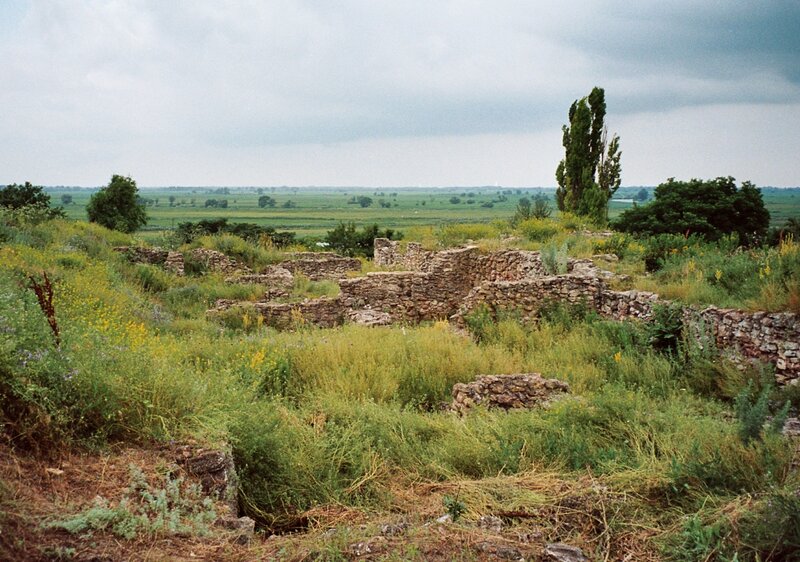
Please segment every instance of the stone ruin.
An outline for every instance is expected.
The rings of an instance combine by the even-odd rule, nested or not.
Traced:
[[[265,323],[280,329],[290,329],[302,323],[331,328],[348,321],[372,326],[446,319],[462,327],[468,314],[478,309],[486,310],[495,317],[503,310],[512,310],[524,320],[536,319],[542,307],[553,302],[584,305],[605,317],[617,320],[635,319],[647,321],[653,318],[655,304],[669,303],[650,292],[610,290],[608,283],[613,274],[596,267],[591,259],[569,259],[565,275],[549,275],[538,251],[502,250],[483,254],[475,245],[435,252],[410,242],[402,253],[398,242],[379,238],[375,240],[375,264],[393,271],[372,272],[359,277],[345,277],[361,270],[361,261],[328,252],[302,252],[289,255],[289,259],[256,273],[220,252],[200,247],[190,251],[190,258],[205,264],[209,270],[225,274],[229,283],[258,283],[268,287],[262,300],[248,304],[264,317]],[[719,348],[728,352],[733,360],[756,359],[774,365],[778,384],[800,381],[800,317],[793,313],[747,312],[710,306],[702,309],[683,307],[685,320],[710,334]],[[298,273],[313,279],[338,279],[340,295],[293,302],[274,302],[289,296]],[[182,253],[155,248],[115,248],[134,262],[159,265],[177,274],[184,274]],[[241,305],[235,301],[219,300],[209,315]]]
[[[495,375],[484,375],[469,383],[458,383],[453,386],[452,392],[453,400],[451,409],[462,414],[473,407],[482,405],[488,408],[514,409],[539,407],[545,405],[569,392],[569,387],[567,383],[556,379],[546,379],[536,372],[525,374]]]
[[[239,275],[252,273],[246,265],[239,263],[236,259],[232,258],[221,252],[211,249],[201,247],[193,249],[189,253],[190,258],[194,261],[202,264],[207,271],[228,275],[235,274]]]
[[[299,273],[304,275],[312,281],[327,279],[335,280],[346,276],[351,272],[360,272],[363,267],[359,259],[341,256],[332,252],[295,252],[288,255],[289,259],[281,263],[280,266],[295,274]]]
[[[346,321],[377,325],[447,319],[463,327],[467,315],[481,307],[495,317],[503,310],[512,310],[525,320],[536,319],[542,307],[553,302],[584,305],[605,317],[617,320],[634,319],[647,321],[653,318],[655,304],[669,303],[651,292],[610,290],[608,283],[613,274],[598,268],[589,259],[569,259],[566,274],[552,276],[546,272],[539,251],[503,250],[482,254],[477,247],[471,246],[435,252],[423,249],[419,244],[409,243],[404,253],[397,242],[384,239],[375,239],[375,264],[396,271],[370,272],[364,276],[339,279],[340,294],[333,298],[310,299],[297,303],[258,302],[254,305],[268,324],[281,328],[293,327],[299,321],[326,327],[338,325]],[[800,381],[800,318],[794,313],[749,312],[711,307],[701,309],[684,307],[685,320],[707,331],[720,349],[727,350],[735,361],[756,359],[774,364],[777,383]],[[237,305],[229,301],[220,301],[210,314]]]
[[[201,264],[207,271],[227,275],[226,283],[241,283],[264,284],[270,288],[266,296],[267,299],[287,296],[293,287],[295,275],[303,275],[313,281],[326,279],[337,280],[351,273],[361,271],[362,265],[359,259],[341,256],[332,252],[299,252],[287,254],[288,259],[276,265],[268,266],[258,273],[254,273],[250,268],[221,252],[206,248],[196,248],[188,251],[186,257],[180,252],[158,248],[132,247],[124,246],[113,248],[118,252],[125,255],[130,262],[161,266],[166,270],[179,275],[184,275],[186,258]]]
[[[133,263],[137,263],[161,266],[167,271],[179,276],[184,276],[184,256],[179,252],[171,251],[158,248],[151,248],[122,246],[113,248],[113,250],[126,256],[127,259]]]

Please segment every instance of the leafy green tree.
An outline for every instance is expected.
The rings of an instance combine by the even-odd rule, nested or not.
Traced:
[[[93,194],[87,206],[87,212],[90,222],[95,222],[111,229],[128,233],[132,233],[147,222],[145,206],[139,198],[136,182],[129,177],[118,175],[113,175],[108,186]]]
[[[641,188],[637,194],[634,199],[641,202],[646,202],[649,197],[649,193],[646,188]]]
[[[61,197],[61,201],[63,205],[69,205],[73,203],[73,196],[69,194],[62,194]]]
[[[516,227],[519,223],[532,218],[542,219],[550,217],[552,212],[547,195],[541,194],[535,194],[532,201],[526,197],[523,197],[518,200],[514,215],[511,220],[512,226]]]
[[[64,217],[66,215],[61,207],[53,208],[50,207],[50,197],[41,186],[35,186],[26,181],[23,185],[13,184],[8,185],[0,189],[0,207],[4,207],[12,209],[20,209],[26,207],[35,207],[39,209],[47,210],[46,215],[50,218]]]
[[[764,204],[760,190],[750,182],[743,182],[738,189],[733,177],[720,177],[712,180],[693,179],[688,181],[680,181],[670,178],[655,189],[653,201],[648,204],[632,208],[623,212],[613,224],[614,228],[621,231],[647,235],[670,234],[696,234],[708,240],[716,240],[727,234],[737,234],[741,243],[751,245],[763,241],[769,225],[770,215]]]
[[[50,196],[44,192],[42,186],[34,186],[29,181],[22,185],[12,184],[0,189],[0,206],[14,209],[18,209],[27,206],[39,206],[44,207],[50,205]]]
[[[562,141],[565,151],[565,157],[559,164],[556,171],[557,186],[556,199],[559,210],[589,217],[596,222],[604,224],[607,220],[608,201],[620,186],[621,176],[621,152],[619,146],[619,137],[614,134],[609,142],[604,121],[606,112],[606,106],[603,88],[595,87],[587,97],[574,101],[569,110],[569,124],[562,127],[563,136]]]
[[[539,193],[533,197],[531,212],[531,217],[540,219],[549,218],[552,213],[552,209],[550,205],[548,197],[546,195]]]
[[[276,200],[272,197],[267,195],[263,195],[258,198],[258,205],[260,208],[271,207],[276,207]]]
[[[515,213],[511,220],[512,226],[516,227],[516,225],[532,217],[531,201],[527,197],[523,197],[518,200],[515,210]]]

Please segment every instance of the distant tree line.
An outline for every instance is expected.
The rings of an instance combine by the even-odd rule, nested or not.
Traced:
[[[259,243],[266,237],[277,247],[285,247],[295,243],[295,233],[284,231],[280,232],[271,227],[262,226],[252,223],[228,223],[225,218],[210,220],[203,220],[196,222],[187,222],[179,223],[174,234],[179,243],[188,243],[201,236],[220,234],[226,233],[238,236],[252,243]]]

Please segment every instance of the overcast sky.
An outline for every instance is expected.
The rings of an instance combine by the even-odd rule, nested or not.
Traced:
[[[731,176],[761,185],[800,186],[800,0],[565,1],[309,0],[0,0],[0,184],[28,180],[41,185],[102,185],[115,173],[130,175],[141,185],[354,185],[377,186],[458,185],[555,186],[554,171],[563,153],[560,130],[571,102],[597,86],[605,87],[609,130],[621,135],[623,185],[653,185],[670,178]]]

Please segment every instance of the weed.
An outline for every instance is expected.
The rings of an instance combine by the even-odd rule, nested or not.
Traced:
[[[529,240],[535,242],[543,242],[549,240],[559,232],[559,224],[555,221],[550,220],[546,218],[530,218],[521,222],[517,226],[518,230]]]
[[[735,411],[739,426],[739,434],[745,445],[752,441],[761,439],[769,414],[769,399],[772,392],[772,385],[768,384],[764,385],[759,394],[755,394],[752,380],[750,380],[745,388],[735,398]],[[785,422],[790,405],[788,399],[783,406],[774,416],[768,426],[768,430],[775,433],[780,432]]]
[[[551,275],[561,275],[567,273],[568,257],[568,250],[566,242],[557,248],[555,244],[551,243],[542,248],[541,255],[542,264],[546,272]]]
[[[187,485],[181,477],[174,479],[168,476],[164,477],[163,487],[155,488],[150,485],[141,470],[136,465],[130,465],[130,484],[121,500],[115,506],[104,498],[98,496],[89,509],[68,519],[47,523],[45,527],[63,529],[72,534],[103,530],[108,530],[119,537],[131,540],[142,534],[191,535],[205,535],[210,532],[209,525],[217,518],[212,501],[208,498],[202,498],[199,487],[195,485]]]
[[[454,497],[447,495],[443,496],[443,504],[447,512],[450,516],[453,522],[457,522],[466,510],[466,506],[464,502],[460,500],[458,494]]]
[[[653,317],[651,321],[648,325],[648,340],[651,347],[657,351],[664,353],[676,353],[682,338],[682,334],[684,325],[683,316],[683,308],[679,304],[671,303],[668,304],[657,304],[653,306]]]

